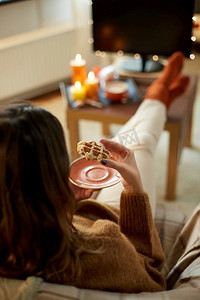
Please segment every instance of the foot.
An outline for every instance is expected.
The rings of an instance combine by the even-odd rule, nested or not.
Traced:
[[[159,82],[156,80],[149,86],[146,92],[144,99],[158,100],[159,101],[164,103],[165,105],[169,100],[169,91],[168,87],[161,82]]]
[[[180,73],[182,69],[184,61],[184,55],[180,52],[175,52],[169,59],[167,64],[164,68],[162,72],[161,77],[153,82],[149,87],[146,92],[145,97],[145,99],[148,99],[157,100],[163,103],[167,108],[167,110],[176,97],[180,96],[185,90],[188,85],[189,81],[189,77],[188,76],[180,75]]]
[[[178,51],[171,55],[167,63],[162,72],[161,76],[158,80],[158,82],[165,84],[167,87],[171,84],[173,83],[176,78],[180,73],[183,67],[184,61],[184,56],[182,52]]]
[[[184,75],[181,75],[176,78],[176,79],[169,87],[169,97],[167,103],[167,107],[171,106],[170,105],[174,100],[176,98],[182,94],[186,89],[189,83],[189,77]]]

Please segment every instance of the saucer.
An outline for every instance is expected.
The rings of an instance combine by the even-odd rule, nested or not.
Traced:
[[[69,180],[74,184],[80,187],[90,189],[100,189],[104,188],[109,187],[118,183],[121,179],[119,172],[114,169],[110,168],[108,168],[99,162],[95,160],[86,160],[85,157],[81,157],[76,160],[71,164],[70,169],[70,175]]]

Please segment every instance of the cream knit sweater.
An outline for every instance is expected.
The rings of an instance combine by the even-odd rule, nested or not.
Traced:
[[[159,270],[164,260],[164,255],[153,219],[147,194],[133,194],[122,192],[121,196],[120,209],[115,208],[98,202],[93,200],[84,200],[79,202],[77,206],[77,211],[73,222],[76,228],[82,233],[90,246],[93,250],[100,249],[99,253],[95,254],[85,253],[80,257],[82,272],[78,280],[74,282],[65,282],[65,284],[75,285],[80,288],[84,288],[124,292],[161,291],[166,288],[164,279]]]

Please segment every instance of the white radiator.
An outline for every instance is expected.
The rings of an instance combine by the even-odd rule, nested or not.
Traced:
[[[21,35],[14,38],[9,38],[0,41],[0,100],[15,97],[37,89],[59,82],[70,75],[70,68],[69,63],[74,54],[72,44],[73,46],[75,34],[74,29],[66,25],[41,30]]]

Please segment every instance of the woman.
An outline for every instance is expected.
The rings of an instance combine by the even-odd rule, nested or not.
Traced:
[[[46,281],[72,285],[85,288],[125,292],[158,291],[166,289],[165,281],[160,272],[160,268],[164,260],[164,255],[153,219],[151,207],[148,197],[144,190],[142,181],[134,155],[134,151],[115,142],[101,139],[101,141],[112,154],[114,159],[100,162],[118,170],[122,177],[123,190],[121,195],[119,208],[87,198],[91,197],[91,191],[78,188],[69,183],[69,161],[62,128],[58,120],[53,115],[41,108],[35,107],[27,103],[9,106],[0,113],[0,253],[0,276],[23,279],[29,276],[42,276]],[[140,130],[140,126],[143,122],[142,115],[146,108],[152,106],[157,115],[159,122],[156,127],[161,133],[165,117],[166,109],[177,95],[183,92],[188,82],[188,78],[180,75],[184,56],[179,52],[171,57],[160,78],[147,91],[146,98],[136,116],[139,132],[139,137],[144,144],[143,134],[148,128]],[[159,137],[157,133],[154,145]],[[99,195],[102,199],[103,191]],[[153,143],[149,143],[151,149]]]

